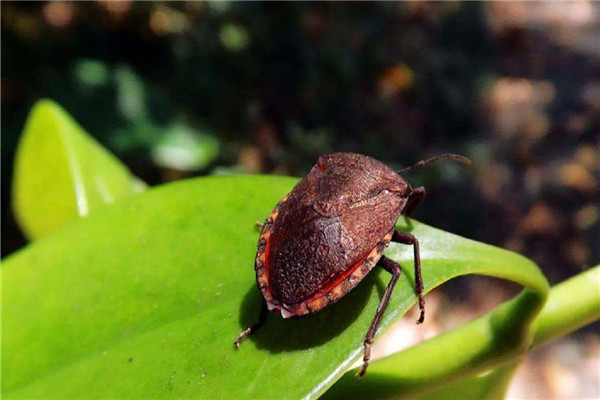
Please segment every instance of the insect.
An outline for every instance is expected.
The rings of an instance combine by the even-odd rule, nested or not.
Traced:
[[[396,283],[401,273],[401,265],[382,254],[391,241],[414,246],[415,285],[420,311],[418,325],[424,321],[425,305],[421,272],[419,242],[412,234],[394,229],[400,215],[410,216],[426,195],[425,187],[414,188],[400,175],[437,160],[452,159],[468,165],[471,161],[465,157],[453,154],[438,155],[397,171],[370,157],[352,153],[337,153],[319,157],[315,166],[276,206],[263,225],[258,243],[255,264],[257,284],[263,296],[260,314],[257,322],[240,333],[234,343],[237,348],[244,338],[258,330],[266,321],[268,310],[277,312],[284,318],[295,317],[317,312],[340,299],[357,285],[375,266],[380,266],[392,275],[364,340],[363,366],[357,376],[363,377],[369,364],[371,345]]]

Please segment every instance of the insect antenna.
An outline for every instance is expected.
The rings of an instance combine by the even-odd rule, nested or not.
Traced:
[[[470,165],[471,161],[466,157],[460,155],[454,154],[441,154],[418,162],[408,167],[398,170],[398,174],[404,174],[418,168],[420,168],[432,162],[440,160],[451,159],[462,163],[466,165]]]

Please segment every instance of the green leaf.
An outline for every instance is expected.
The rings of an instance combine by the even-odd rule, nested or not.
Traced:
[[[438,399],[459,398],[464,400],[491,399],[503,399],[513,374],[523,357],[515,357],[516,361],[504,366],[505,358],[500,358],[492,353],[477,358],[478,368],[473,368],[477,373],[473,375],[463,374],[448,374],[446,382],[435,375],[420,374],[420,382],[416,385],[410,385],[407,378],[411,373],[406,370],[417,364],[427,363],[429,358],[442,366],[448,365],[444,359],[458,346],[462,343],[472,344],[477,330],[484,324],[491,320],[498,309],[477,320],[406,351],[402,351],[371,363],[371,371],[383,371],[387,372],[384,382],[377,379],[365,379],[360,385],[359,392],[351,370],[326,395],[330,398],[344,398],[348,393],[366,393],[373,399],[393,397],[399,399],[413,398],[417,392],[420,399]],[[563,336],[600,318],[600,291],[598,287],[600,280],[600,264],[555,286],[551,289],[547,300],[534,325],[535,331],[529,349],[523,349],[530,351],[558,337]],[[490,365],[501,366],[490,371]],[[503,305],[500,309],[504,308],[510,305]]]
[[[238,333],[256,320],[261,298],[255,283],[253,262],[258,235],[252,223],[265,219],[277,201],[291,189],[297,180],[274,177],[245,176],[200,178],[167,185],[98,211],[33,244],[4,262],[2,302],[2,385],[5,398],[73,397],[134,398],[179,397],[222,398],[314,398],[326,391],[361,355],[364,336],[391,276],[380,269],[372,272],[358,287],[333,306],[313,315],[287,321],[271,313],[264,328],[246,340],[238,351],[232,343]],[[521,346],[527,334],[527,326],[544,301],[547,283],[535,265],[520,255],[444,232],[414,221],[411,231],[420,239],[426,291],[457,275],[475,273],[510,278],[530,288],[515,300],[520,314],[498,313],[495,323],[506,325],[497,347],[509,352]],[[399,280],[381,325],[382,331],[415,303],[411,247],[392,244],[386,254],[403,264],[405,273]],[[483,329],[473,343],[477,346],[493,332]]]
[[[489,372],[469,377],[442,387],[433,392],[417,396],[421,400],[445,400],[449,399],[472,400],[500,400],[505,399],[508,387],[520,362],[515,362]],[[377,393],[374,393],[373,398],[377,398]],[[396,398],[403,398],[403,396],[399,396]]]
[[[17,150],[13,192],[13,205],[18,222],[25,234],[31,239],[36,239],[46,235],[65,223],[79,216],[84,216],[101,206],[131,195],[144,189],[145,185],[131,174],[125,166],[90,136],[57,104],[49,100],[40,100],[33,108],[30,114]]]

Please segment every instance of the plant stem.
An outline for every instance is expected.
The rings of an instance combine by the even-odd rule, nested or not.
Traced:
[[[552,340],[566,335],[600,318],[600,264],[559,284],[552,288],[548,300],[537,321],[537,327],[531,348],[536,348],[543,345]]]

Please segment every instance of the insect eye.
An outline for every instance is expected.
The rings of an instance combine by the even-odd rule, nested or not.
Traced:
[[[378,186],[374,188],[370,191],[370,197],[374,197],[379,195],[383,190],[383,188]]]

